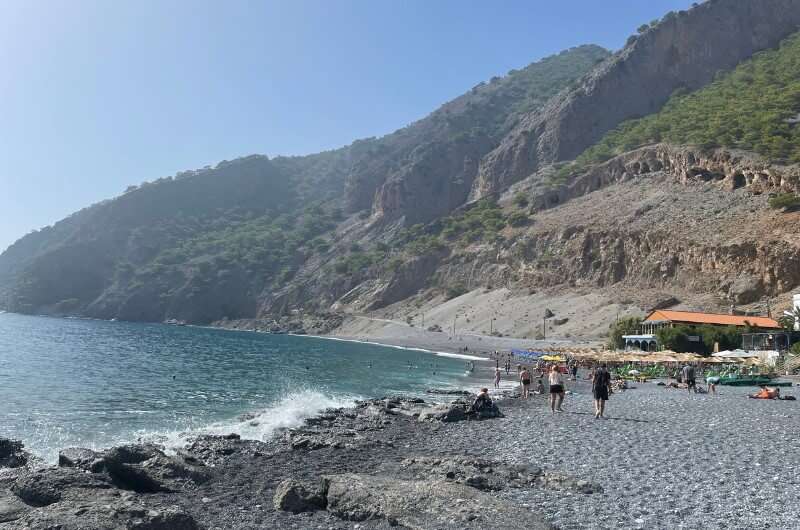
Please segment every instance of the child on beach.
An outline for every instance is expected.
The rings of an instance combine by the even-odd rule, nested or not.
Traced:
[[[501,375],[501,371],[499,367],[496,367],[495,372],[494,383],[494,387],[499,389],[500,385]]]

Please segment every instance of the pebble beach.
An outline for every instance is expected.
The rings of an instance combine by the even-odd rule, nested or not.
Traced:
[[[720,387],[718,395],[694,394],[649,382],[611,395],[605,420],[594,418],[589,381],[568,382],[563,413],[551,414],[545,394],[519,400],[508,376],[495,396],[502,416],[468,422],[463,408],[475,397],[452,389],[427,391],[425,398],[404,396],[369,399],[350,407],[332,409],[263,441],[240,439],[239,435],[202,436],[174,455],[148,444],[124,446],[97,453],[84,448],[61,451],[58,467],[44,466],[12,442],[0,440],[5,462],[0,461],[0,528],[4,530],[39,528],[146,528],[150,530],[277,528],[344,530],[389,528],[543,530],[548,529],[790,529],[800,527],[800,479],[796,473],[800,460],[798,401],[748,400],[752,388]],[[490,370],[483,366],[466,385],[468,393],[490,385]]]
[[[590,389],[587,382],[569,383],[572,393],[566,397],[563,414],[551,415],[544,396],[534,396],[530,401],[508,400],[502,408],[507,417],[491,422],[475,422],[462,432],[455,424],[447,435],[452,450],[479,453],[513,463],[534,462],[544,468],[556,469],[602,484],[604,492],[587,495],[565,492],[508,490],[502,494],[543,514],[547,520],[562,529],[615,529],[624,528],[705,529],[800,528],[800,438],[800,414],[797,401],[754,400],[745,397],[753,388],[719,387],[717,396],[666,388],[650,382],[611,396],[607,410],[608,420],[593,419]]]

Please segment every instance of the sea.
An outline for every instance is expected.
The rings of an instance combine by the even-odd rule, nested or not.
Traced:
[[[392,395],[423,396],[428,388],[460,388],[476,384],[467,369],[468,357],[367,343],[303,336],[269,334],[198,327],[42,317],[4,313],[0,315],[0,437],[22,440],[29,451],[53,463],[62,447],[84,447],[98,450],[126,442],[151,441],[176,449],[198,434],[239,433],[243,438],[266,440],[280,429],[295,427],[327,408],[351,406],[359,399]]]

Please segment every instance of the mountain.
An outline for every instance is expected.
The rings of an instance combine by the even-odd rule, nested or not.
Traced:
[[[0,256],[0,304],[14,311],[158,321],[168,317],[197,322],[254,316],[261,293],[290,278],[304,262],[329,244],[319,236],[329,235],[346,213],[369,209],[378,190],[388,182],[425,179],[429,171],[444,174],[448,181],[438,180],[437,197],[413,211],[408,217],[427,221],[464,203],[480,157],[495,147],[521,114],[540,107],[552,96],[610,55],[598,46],[582,46],[553,56],[480,84],[423,119],[383,138],[360,140],[345,148],[304,157],[280,157],[270,160],[262,156],[252,156],[133,187],[118,198],[92,206],[60,222],[21,239]]]
[[[732,303],[758,312],[783,303],[800,284],[800,240],[795,236],[800,214],[791,207],[800,191],[799,145],[800,87],[800,0],[711,0],[642,28],[614,55],[594,45],[574,48],[476,86],[423,119],[385,137],[360,140],[338,150],[302,157],[249,157],[155,181],[84,210],[48,228],[24,237],[0,256],[0,306],[13,311],[156,321],[172,318],[200,323],[248,319],[251,326],[284,329],[288,319],[323,332],[341,324],[345,315],[366,315],[367,327],[398,318],[410,321],[425,313],[425,324],[446,327],[461,316],[467,329],[485,333],[497,318],[500,333],[535,338],[544,308],[557,310],[563,338],[597,338],[617,314],[661,306],[727,310]]]

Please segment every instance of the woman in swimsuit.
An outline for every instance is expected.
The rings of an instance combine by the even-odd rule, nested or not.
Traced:
[[[523,368],[520,372],[520,379],[522,386],[522,398],[527,399],[529,395],[529,390],[531,381],[529,372],[528,372],[527,368]]]
[[[561,374],[556,365],[552,365],[549,375],[550,408],[554,415],[556,411],[563,412],[561,407],[564,397],[564,386]]]
[[[495,389],[500,387],[501,373],[499,366],[495,369],[494,385]]]

